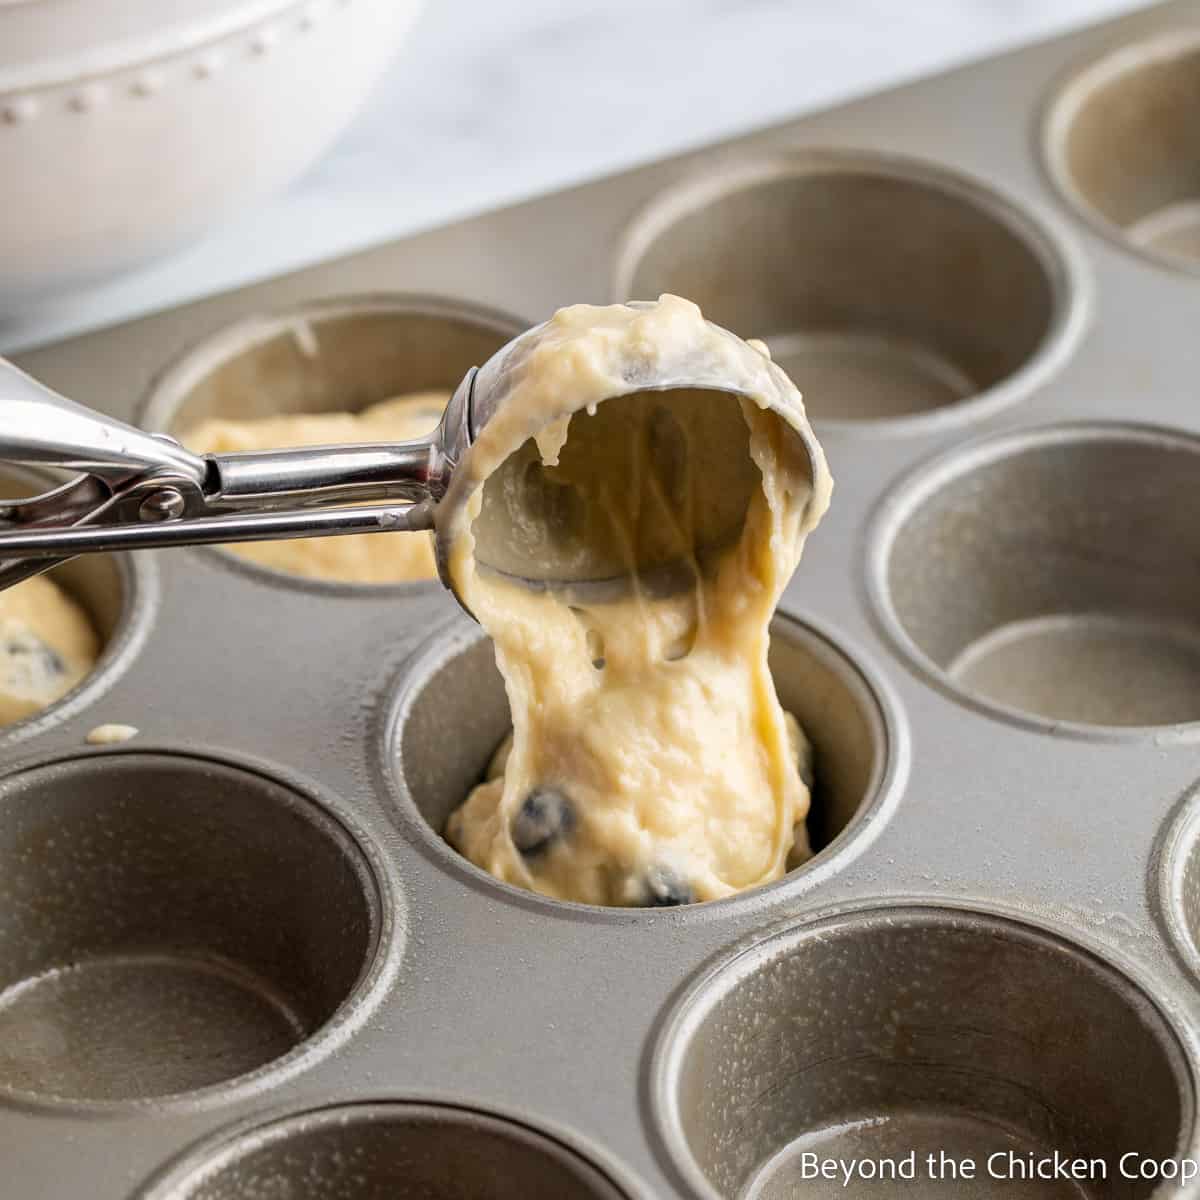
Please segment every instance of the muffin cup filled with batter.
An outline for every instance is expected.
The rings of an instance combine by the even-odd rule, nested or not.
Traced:
[[[191,349],[167,371],[150,393],[142,424],[169,432],[194,451],[217,453],[357,442],[396,442],[422,437],[437,425],[448,397],[471,367],[480,364],[524,327],[518,319],[488,309],[425,297],[396,295],[313,302],[282,313],[247,319],[223,330]],[[434,579],[437,573],[427,533],[394,533],[237,544],[222,551],[282,575],[352,584],[386,584]]]
[[[119,639],[119,631],[133,608],[134,570],[126,559],[106,555],[83,556],[0,592],[0,730],[55,706],[93,675],[109,643]],[[0,499],[21,499],[52,487],[52,481],[16,472],[0,476]]]
[[[841,851],[859,847],[871,813],[878,818],[888,798],[896,794],[900,735],[875,683],[834,640],[806,623],[777,613],[770,626],[769,671],[784,711],[793,715],[807,734],[812,756],[797,769],[811,770],[810,805],[797,839],[805,838],[814,856],[802,864],[794,853],[787,869],[813,881],[812,868],[844,861]],[[511,715],[493,644],[464,618],[432,639],[405,675],[388,719],[383,754],[389,776],[394,781],[400,815],[447,865],[460,869],[468,866],[443,837],[448,821],[470,792],[496,775],[511,746]]]

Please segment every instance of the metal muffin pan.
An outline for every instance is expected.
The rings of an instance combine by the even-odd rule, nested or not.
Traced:
[[[343,1200],[380,1200],[401,1195],[522,1200],[534,1196],[567,1196],[584,1200],[624,1200],[625,1193],[603,1172],[561,1141],[502,1117],[453,1106],[392,1101],[322,1108],[253,1127],[180,1165],[151,1191],[151,1197],[186,1197],[190,1200],[232,1200],[249,1195],[335,1196]]]
[[[1182,731],[1200,719],[1200,580],[1189,554],[1198,537],[1194,510],[1179,500],[1194,486],[1200,466],[1200,441],[1185,434],[1151,426],[1082,422],[1025,429],[956,447],[892,494],[874,543],[873,591],[898,640],[945,684],[1018,719],[1041,720],[1061,734],[1074,727],[1086,736],[1168,726]]]
[[[1062,130],[1086,113],[1095,67],[1200,40],[1200,4],[1178,2],[695,153],[22,356],[22,365],[63,391],[159,429],[254,393],[271,410],[356,402],[409,387],[412,345],[384,372],[349,351],[313,394],[298,354],[324,313],[339,313],[347,346],[384,313],[514,313],[531,322],[570,301],[606,302],[630,287],[691,290],[715,317],[799,355],[798,378],[903,381],[909,396],[832,421],[813,405],[837,482],[834,504],[781,603],[771,656],[782,698],[808,725],[816,745],[815,858],[775,885],[720,902],[668,910],[609,910],[553,902],[497,883],[454,854],[437,829],[507,729],[503,695],[485,641],[437,586],[316,586],[202,550],[135,556],[129,569],[157,583],[125,598],[102,681],[20,728],[0,779],[0,893],[17,896],[0,937],[0,1029],[24,1057],[2,1060],[0,1166],[12,1196],[217,1197],[273,1188],[352,1198],[390,1193],[402,1163],[437,1196],[492,1183],[492,1193],[668,1200],[827,1194],[790,1186],[799,1146],[913,1149],[920,1138],[971,1154],[993,1138],[1022,1151],[1200,1157],[1200,930],[1194,490],[1200,292],[1193,273],[1131,248],[1119,227],[1145,214],[1102,211],[1113,173],[1064,195]],[[1196,1196],[1195,1183],[1111,1180],[1089,1184],[1093,1196]],[[139,736],[115,749],[85,749],[84,734],[105,720],[136,724]],[[1146,210],[1186,199],[1165,186]],[[743,245],[760,278],[738,275]]]
[[[1068,352],[1080,325],[1079,272],[1067,243],[1059,243],[1036,221],[991,190],[947,170],[895,155],[812,151],[757,161],[672,188],[651,203],[630,230],[618,264],[618,294],[651,297],[668,291],[695,299],[709,318],[747,337],[762,337],[779,363],[795,378],[807,380],[811,416],[831,423],[911,420],[933,412],[964,417],[1018,396]]]
[[[0,903],[7,916],[0,939],[4,973],[0,990],[0,1092],[54,1102],[157,1101],[221,1084],[281,1060],[316,1033],[353,999],[378,955],[385,899],[369,861],[343,827],[305,797],[252,771],[181,754],[128,753],[63,759],[8,775],[0,789],[0,855],[5,863]]]
[[[693,989],[668,1026],[656,1064],[653,1095],[664,1115],[670,1148],[702,1194],[782,1198],[805,1194],[798,1156],[803,1150],[842,1160],[944,1152],[983,1164],[990,1154],[1058,1149],[1073,1156],[1109,1158],[1122,1146],[1155,1160],[1169,1159],[1193,1116],[1182,1049],[1167,1023],[1129,980],[1078,946],[997,916],[945,908],[891,905],[844,913],[778,931],[743,951]],[[1099,1188],[1100,1195],[1149,1195],[1152,1182],[1136,1187]]]
[[[1064,195],[1100,227],[1142,253],[1185,270],[1200,271],[1200,153],[1195,140],[1195,114],[1200,102],[1200,35],[1186,28],[1121,45],[1077,73],[1050,108],[1047,144],[1047,162]]]

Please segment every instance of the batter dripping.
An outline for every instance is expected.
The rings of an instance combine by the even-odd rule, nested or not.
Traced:
[[[449,398],[447,393],[422,391],[373,404],[358,413],[333,412],[249,420],[209,420],[192,427],[181,436],[181,442],[200,454],[346,443],[402,441],[424,436],[436,425]],[[284,572],[308,577],[360,583],[379,583],[432,578],[437,575],[430,537],[422,533],[393,533],[234,544],[225,548],[241,557]]]
[[[0,592],[0,725],[12,723],[43,709],[74,687],[93,668],[100,651],[99,639],[82,607],[46,576],[36,576]]]
[[[455,589],[494,640],[514,720],[511,746],[500,747],[485,780],[450,818],[446,837],[467,857],[502,880],[558,898],[598,904],[671,905],[716,898],[775,879],[808,853],[803,823],[810,796],[800,768],[808,753],[800,731],[780,707],[767,666],[768,622],[810,531],[827,507],[831,481],[818,450],[811,478],[808,459],[767,403],[793,413],[793,425],[807,430],[799,393],[758,344],[751,346],[706,323],[693,303],[667,296],[649,307],[564,308],[537,334],[502,383],[508,392],[457,473],[438,515]],[[625,392],[648,365],[658,377],[684,377],[698,360],[756,399],[750,403],[713,391]],[[506,539],[526,578],[540,555],[550,579],[599,580],[626,575],[617,587],[530,588],[504,573],[504,561],[480,561],[480,547],[503,559]],[[746,497],[736,525],[728,526],[730,495]]]

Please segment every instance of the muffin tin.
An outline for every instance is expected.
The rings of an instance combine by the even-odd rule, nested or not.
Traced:
[[[1094,1198],[1198,1195],[1195,1182],[1118,1174],[1121,1153],[1151,1164],[1200,1155],[1200,534],[1192,514],[1199,449],[1200,290],[1191,230],[1200,176],[1191,118],[1199,88],[1200,4],[1158,8],[767,131],[20,357],[51,386],[159,430],[219,412],[311,411],[454,382],[513,332],[562,304],[677,290],[741,334],[764,337],[808,394],[838,487],[774,621],[771,662],[781,696],[817,747],[812,861],[772,886],[718,902],[669,910],[600,909],[555,902],[499,884],[454,853],[439,832],[507,730],[506,698],[486,640],[435,583],[359,586],[292,579],[207,548],[74,563],[59,578],[90,604],[109,646],[96,674],[51,711],[0,733],[0,1162],[12,1196],[163,1200],[302,1194],[360,1200],[418,1186],[430,1195],[650,1200],[871,1194],[797,1179],[799,1155],[1063,1153],[1106,1159],[1111,1175],[1084,1185]],[[138,726],[132,741],[94,749],[83,738],[105,721]],[[1012,1185],[981,1179],[972,1194],[1005,1196]]]

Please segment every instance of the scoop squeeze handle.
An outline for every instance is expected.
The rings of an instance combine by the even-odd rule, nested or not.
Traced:
[[[461,421],[451,427],[446,416],[432,436],[412,442],[350,445],[222,455],[196,455],[165,435],[150,434],[63,397],[0,358],[0,461],[28,467],[80,473],[67,484],[28,499],[0,503],[0,590],[80,553],[431,528],[434,503],[444,491],[454,457],[443,449],[446,431],[465,427]],[[358,501],[391,501],[363,507]],[[473,371],[463,383],[468,391]]]

